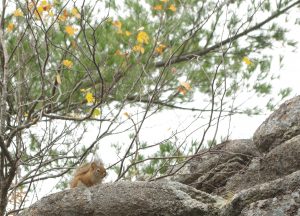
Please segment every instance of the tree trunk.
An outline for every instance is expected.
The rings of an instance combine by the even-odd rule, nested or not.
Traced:
[[[0,216],[4,216],[5,214],[8,201],[7,194],[7,190],[5,189],[5,185],[2,179],[0,182]]]

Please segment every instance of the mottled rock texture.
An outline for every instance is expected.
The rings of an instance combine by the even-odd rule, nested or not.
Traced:
[[[247,168],[253,159],[260,156],[259,152],[256,148],[252,140],[235,140],[231,141],[228,141],[218,145],[208,151],[203,149],[203,156],[195,158],[189,162],[185,168],[181,170],[178,174],[171,178],[172,180],[181,182],[181,183],[189,185],[206,192],[216,194],[222,194],[226,193],[223,188],[232,177],[240,173],[244,173]]]
[[[263,123],[256,131],[253,137],[254,142],[258,149],[262,152],[267,152],[271,149],[279,145],[285,141],[295,136],[300,134],[300,96],[291,99],[283,103],[279,108],[279,109],[272,113]]]
[[[197,190],[191,187],[175,182],[122,182],[98,185],[90,188],[77,188],[68,190],[45,197],[40,200],[33,205],[26,211],[20,215],[27,216],[109,216],[146,216],[151,215],[155,216],[168,215],[180,216],[219,215],[219,207],[224,202],[222,199]]]

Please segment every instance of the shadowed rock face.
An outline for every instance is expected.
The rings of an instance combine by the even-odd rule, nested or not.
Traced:
[[[122,182],[100,185],[92,188],[68,190],[45,197],[26,210],[20,215],[49,215],[53,216],[60,215],[78,215],[133,216],[137,215],[162,216],[196,216],[207,215],[236,216],[240,215],[247,216],[300,215],[300,97],[298,96],[286,102],[267,119],[256,131],[253,140],[233,140],[222,143],[209,150],[203,150],[200,155],[189,161],[183,169],[174,176],[165,181],[149,182]]]

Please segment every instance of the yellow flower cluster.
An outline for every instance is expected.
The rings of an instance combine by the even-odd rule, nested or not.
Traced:
[[[15,26],[14,25],[13,23],[9,23],[7,26],[7,28],[6,28],[8,32],[12,32],[13,31]]]
[[[85,98],[88,104],[89,103],[94,103],[95,101],[95,97],[94,96],[90,91],[90,89],[80,89],[80,93],[81,92],[85,94]]]
[[[138,33],[137,38],[138,43],[143,44],[148,44],[149,42],[149,37],[147,33],[143,31],[142,31]]]
[[[173,4],[171,4],[167,6],[167,5],[158,4],[154,6],[153,5],[153,10],[157,11],[161,11],[165,9],[169,10],[173,12],[176,12],[177,9],[175,5]],[[165,4],[170,0],[159,0]]]
[[[186,95],[188,91],[190,91],[192,89],[189,83],[187,82],[181,82],[179,87],[177,89],[179,92],[180,93],[183,95]]]
[[[160,43],[155,49],[155,52],[159,54],[162,54],[166,47],[166,45]]]
[[[15,17],[20,17],[24,16],[24,15],[21,9],[20,8],[16,10],[15,10],[13,14]]]
[[[137,43],[137,44],[132,47],[132,51],[143,54],[145,51],[145,47],[144,49],[143,44],[148,44],[149,42],[149,38],[148,34],[144,31],[141,30],[140,32],[139,29],[136,37]],[[128,37],[132,35],[133,34],[129,31],[123,31],[122,28],[122,22],[117,20],[115,21],[113,21],[112,24],[114,26],[117,28],[117,32],[118,34],[122,34]],[[119,50],[118,50],[114,53],[119,56],[124,56],[124,54]]]
[[[77,29],[72,26],[68,25],[65,27],[65,31],[69,36],[73,36],[77,30]]]
[[[95,101],[94,95],[90,92],[87,92],[85,96],[86,101],[89,103],[94,103]]]
[[[123,34],[127,36],[130,36],[131,34],[131,32],[126,30],[124,33],[122,30],[122,22],[117,20],[113,22],[112,21],[112,25],[116,27],[118,31],[116,32],[119,34]]]
[[[71,67],[72,69],[73,63],[73,62],[69,60],[63,60],[63,62],[62,62],[64,66],[70,69]]]
[[[251,65],[252,64],[251,60],[247,57],[246,56],[243,58],[243,62],[247,65]]]

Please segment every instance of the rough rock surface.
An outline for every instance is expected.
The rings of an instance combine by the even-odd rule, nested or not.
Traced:
[[[256,131],[253,138],[254,142],[258,149],[262,152],[266,152],[292,137],[300,134],[300,95],[287,101],[280,106],[279,109],[274,112],[270,115]]]
[[[176,175],[172,179],[194,187],[200,190],[223,197],[227,200],[229,207],[222,207],[222,215],[260,215],[278,215],[282,216],[287,215],[291,215],[300,216],[300,200],[299,196],[300,182],[300,97],[298,96],[282,104],[256,131],[254,137],[254,143],[250,140],[235,140],[220,144],[213,148],[205,154],[193,159]]]
[[[254,157],[258,157],[260,154],[258,150],[255,147],[252,140],[245,140],[236,140],[228,141],[218,145],[206,152],[206,150],[203,150],[203,156],[197,157],[190,162],[186,167],[171,179],[189,185],[206,192],[219,194],[219,190],[225,185],[230,178],[236,174],[244,171]]]
[[[277,179],[273,181],[267,182],[263,184],[259,184],[253,187],[246,190],[243,190],[233,196],[232,200],[224,207],[222,209],[221,216],[237,216],[242,215],[247,216],[260,215],[295,215],[295,216],[300,214],[300,199],[299,195],[300,185],[300,171],[298,171],[293,173],[282,178]]]
[[[280,215],[299,216],[300,214],[299,210],[300,206],[300,191],[299,189],[293,192],[290,191],[288,194],[284,195],[279,195],[275,197],[272,197],[268,199],[262,200],[252,203],[244,208],[241,213],[240,215],[243,216],[252,216],[256,215],[263,216],[276,215]]]
[[[43,198],[21,214],[27,216],[46,215],[75,215],[90,215],[123,216],[127,215],[170,216],[174,215],[187,216],[215,215],[226,216],[235,216],[239,215],[246,216],[300,216],[300,95],[282,104],[256,131],[253,140],[233,140],[222,143],[208,150],[202,150],[198,156],[192,159],[174,176],[168,181],[146,182],[123,182],[100,185],[91,189],[82,189],[68,190]]]
[[[238,173],[228,180],[226,185],[223,189],[223,191],[230,191],[231,193],[240,191],[240,190],[249,188],[260,183],[271,181],[292,173],[300,169],[300,135],[299,135],[279,145],[263,156],[254,158],[252,160],[247,169],[246,167],[244,171]]]
[[[25,216],[111,216],[159,216],[165,215],[172,216],[183,216],[218,215],[219,209],[218,207],[224,203],[223,199],[197,190],[191,187],[175,182],[120,182],[114,183],[104,184],[89,188],[76,188],[57,193],[43,198],[30,207],[27,211],[22,212],[20,215]]]

